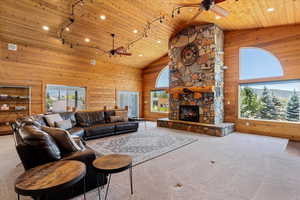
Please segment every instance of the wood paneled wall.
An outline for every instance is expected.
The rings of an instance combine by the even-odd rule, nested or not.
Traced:
[[[259,134],[289,138],[297,140],[300,140],[300,124],[270,122],[245,120],[238,119],[238,85],[246,81],[239,81],[239,48],[244,47],[257,47],[265,49],[274,54],[280,61],[284,69],[284,76],[274,79],[274,78],[255,80],[252,82],[262,81],[281,80],[300,79],[300,25],[294,25],[292,26],[287,26],[268,28],[225,32],[225,65],[229,67],[225,72],[225,121],[237,123],[236,124],[237,131],[249,133]]]
[[[96,66],[90,64],[90,57],[79,49],[71,49],[58,43],[57,46],[47,46],[47,40],[42,42],[43,47],[35,45],[33,36],[22,36],[22,30],[18,30],[16,37],[3,38],[0,42],[1,51],[0,58],[0,85],[25,85],[32,86],[32,113],[41,113],[45,112],[45,101],[44,103],[45,89],[47,84],[55,84],[71,86],[79,86],[87,88],[87,109],[92,110],[99,109],[103,109],[103,106],[114,107],[116,102],[116,92],[119,90],[142,92],[142,87],[141,70],[131,67],[106,63],[97,62]],[[8,42],[14,43],[18,44],[18,51],[7,51]],[[50,36],[49,38],[49,44],[53,45]],[[18,38],[22,38],[20,41]]]
[[[142,75],[143,79],[143,117],[149,120],[155,120],[159,118],[163,118],[168,117],[168,114],[164,113],[151,112],[151,108],[150,107],[151,101],[150,92],[155,89],[156,80],[160,72],[163,68],[167,66],[169,59],[168,55],[166,55],[151,64],[150,65],[143,69]]]

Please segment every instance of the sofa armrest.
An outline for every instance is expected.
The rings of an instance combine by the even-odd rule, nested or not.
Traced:
[[[67,155],[62,158],[62,160],[75,160],[80,161],[86,164],[87,165],[92,165],[92,163],[96,158],[95,152],[93,150],[89,149],[85,149],[84,151],[78,151]]]

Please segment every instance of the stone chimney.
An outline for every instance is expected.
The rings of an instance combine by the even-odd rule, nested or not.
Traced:
[[[213,24],[209,24],[205,25],[200,25],[190,26],[184,29],[171,38],[169,42],[169,53],[170,61],[169,65],[170,71],[170,97],[169,120],[179,120],[180,118],[179,107],[192,105],[195,106],[199,106],[199,123],[216,124],[223,123],[224,112],[223,107],[223,41],[224,43],[223,31],[217,26]]]

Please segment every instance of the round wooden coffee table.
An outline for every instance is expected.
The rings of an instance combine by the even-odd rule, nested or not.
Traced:
[[[84,163],[78,161],[71,160],[67,161],[61,161],[53,162],[38,166],[27,171],[26,171],[17,178],[15,182],[15,190],[18,195],[18,200],[20,197],[20,195],[26,196],[30,196],[34,197],[38,199],[44,195],[48,196],[47,193],[58,191],[66,188],[71,187],[81,180],[83,177],[84,183],[84,200],[85,198],[85,181],[86,167]]]
[[[107,199],[108,192],[111,178],[111,174],[116,173],[122,172],[123,171],[129,169],[130,183],[131,191],[131,195],[133,194],[132,171],[132,159],[131,157],[127,155],[116,154],[112,154],[110,155],[106,155],[99,158],[93,161],[93,165],[97,172],[107,174],[109,177],[106,190],[105,196],[105,200]],[[99,184],[98,186],[98,190],[99,200],[101,199],[100,195]]]

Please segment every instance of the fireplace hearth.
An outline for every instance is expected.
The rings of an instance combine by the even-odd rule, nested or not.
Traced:
[[[199,122],[199,106],[193,105],[180,105],[179,114],[179,120],[195,122]]]

